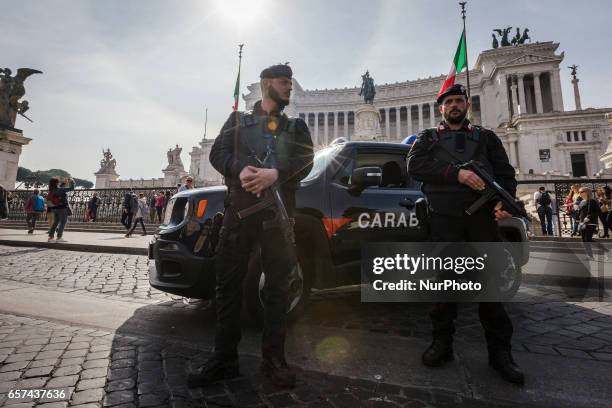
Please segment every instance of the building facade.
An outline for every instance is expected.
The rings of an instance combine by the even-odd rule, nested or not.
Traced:
[[[536,175],[557,175],[563,177],[592,176],[603,171],[606,166],[602,160],[612,134],[608,116],[612,109],[580,109],[564,112],[564,107],[559,66],[564,61],[564,53],[557,53],[560,44],[552,42],[543,42],[486,50],[480,54],[470,74],[470,80],[474,123],[493,130],[499,135],[520,178],[530,178]],[[446,76],[437,76],[418,80],[377,85],[374,106],[380,111],[381,141],[398,142],[422,129],[434,126],[441,120],[435,97]],[[355,131],[355,113],[364,106],[358,88],[304,90],[295,78],[291,102],[285,111],[290,115],[304,119],[309,126],[315,146],[322,147],[341,136],[350,141]],[[252,109],[255,102],[261,98],[259,83],[248,85],[249,94],[243,95],[247,109]],[[466,73],[458,74],[457,82],[466,83]],[[580,104],[578,95],[575,103]]]

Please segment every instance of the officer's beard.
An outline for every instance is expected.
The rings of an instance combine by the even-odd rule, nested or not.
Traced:
[[[279,93],[271,86],[268,89],[268,95],[278,106],[279,112],[283,110],[285,106],[289,105],[289,101],[284,99],[280,97]]]
[[[450,124],[462,124],[465,119],[467,115],[467,108],[465,111],[461,111],[457,109],[453,109],[452,111],[444,113],[444,119]],[[450,114],[455,112],[459,112],[462,114],[458,115],[452,115]]]

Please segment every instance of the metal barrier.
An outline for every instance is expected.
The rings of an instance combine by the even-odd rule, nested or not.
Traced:
[[[178,191],[176,187],[170,188],[138,188],[92,189],[76,189],[68,194],[68,200],[72,213],[69,217],[69,221],[77,222],[81,221],[85,221],[88,205],[88,203],[95,192],[100,200],[100,204],[98,207],[96,221],[103,223],[119,223],[123,210],[123,203],[125,195],[130,191],[134,191],[138,195],[143,192],[148,202],[155,192],[169,191],[172,196]],[[9,202],[9,220],[25,220],[25,204],[34,190],[16,190],[11,192],[11,198]],[[40,192],[44,197],[48,190],[40,190]],[[46,219],[46,213],[42,216]]]

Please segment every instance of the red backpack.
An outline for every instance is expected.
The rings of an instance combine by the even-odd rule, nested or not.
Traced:
[[[61,203],[61,196],[58,195],[53,193],[52,191],[49,191],[46,197],[47,200],[51,202],[52,206],[59,206]]]

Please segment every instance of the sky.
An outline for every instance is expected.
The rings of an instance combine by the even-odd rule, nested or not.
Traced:
[[[122,179],[158,178],[167,164],[166,151],[177,144],[182,147],[182,160],[189,171],[190,151],[204,136],[205,111],[208,107],[207,138],[214,138],[230,113],[237,70],[238,44],[244,43],[241,93],[247,93],[246,85],[257,81],[260,70],[272,64],[289,61],[300,84],[306,89],[338,88],[359,86],[362,73],[368,68],[377,84],[392,83],[448,73],[462,27],[458,3],[450,0],[298,0],[290,1],[270,0],[75,0],[15,1],[0,0],[2,34],[0,38],[0,66],[12,68],[27,67],[44,71],[26,80],[26,98],[34,124],[18,117],[17,125],[32,142],[23,148],[20,165],[35,171],[61,167],[75,177],[94,181],[104,149],[110,148],[117,161],[117,171]],[[565,109],[574,109],[568,65],[577,64],[583,107],[612,107],[612,82],[608,79],[612,60],[608,17],[612,14],[612,1],[526,0],[503,1],[472,0],[467,3],[467,36],[470,68],[481,51],[491,48],[491,29],[508,26],[529,28],[533,41],[559,41],[559,52],[566,51],[561,71]]]

